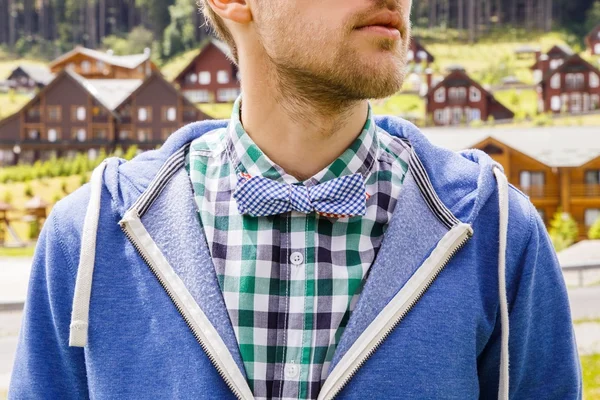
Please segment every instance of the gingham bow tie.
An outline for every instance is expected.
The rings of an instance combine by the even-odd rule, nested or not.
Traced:
[[[240,174],[237,186],[233,196],[237,202],[239,213],[254,216],[267,216],[280,214],[294,210],[308,214],[314,211],[324,216],[340,218],[365,214],[367,195],[363,176],[359,173],[333,179],[323,183],[310,187],[299,185],[284,184],[270,179],[258,176],[252,177],[246,174]]]

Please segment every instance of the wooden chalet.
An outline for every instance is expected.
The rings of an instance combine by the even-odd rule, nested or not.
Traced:
[[[586,36],[585,40],[587,47],[592,55],[600,56],[600,23]]]
[[[191,101],[195,103],[218,103],[233,102],[240,95],[240,82],[237,66],[230,59],[230,52],[228,46],[224,43],[215,39],[211,39],[206,41],[199,52],[194,58],[179,74],[173,81],[180,89],[183,94]]]
[[[10,87],[18,91],[30,92],[32,91],[41,89],[47,85],[55,77],[48,67],[41,65],[30,65],[24,64],[18,66],[12,71],[7,80]]]
[[[153,72],[160,72],[156,66],[150,59],[150,52],[148,48],[143,54],[127,55],[122,56],[114,55],[111,50],[106,52],[85,48],[81,46],[77,46],[71,51],[61,56],[50,63],[49,67],[52,73],[56,74],[64,69],[68,69],[87,79],[143,79],[148,76]]]
[[[432,86],[425,97],[427,116],[436,126],[467,124],[473,121],[487,121],[490,116],[497,120],[505,120],[514,118],[514,113],[496,100],[493,95],[468,76],[463,69],[455,69],[440,82]]]
[[[529,68],[533,71],[534,79],[534,83],[539,83],[548,72],[557,68],[568,58],[575,54],[567,45],[554,45],[547,53],[543,54],[540,51],[536,52],[536,62]]]
[[[474,148],[482,150],[502,165],[510,183],[527,195],[537,209],[545,223],[549,224],[554,214],[560,209],[571,214],[578,224],[580,238],[584,238],[593,222],[600,217],[600,138],[597,127],[579,127],[575,129],[567,127],[521,128],[501,129],[497,127],[480,129],[461,128],[425,129],[424,133],[434,144],[454,150],[461,150]]]
[[[163,143],[168,136],[180,127],[188,123],[209,118],[199,110],[158,73],[154,72],[145,79],[86,79],[66,68],[18,112],[0,122],[0,165],[9,165],[21,161],[27,163],[62,156],[71,157],[80,152],[87,152],[93,159],[102,148],[109,152],[119,145],[125,149],[134,144],[141,149],[151,149]]]
[[[576,54],[569,58],[557,68],[546,72],[541,82],[537,85],[538,99],[538,110],[541,112],[549,112],[558,113],[562,112],[577,113],[593,111],[600,108],[600,70]]]
[[[409,49],[407,53],[407,59],[409,63],[413,63],[418,64],[425,63],[427,68],[428,66],[435,61],[434,56],[415,38],[411,36],[411,40],[409,44]]]

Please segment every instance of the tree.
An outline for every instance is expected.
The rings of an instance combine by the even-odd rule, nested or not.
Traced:
[[[600,0],[596,0],[586,14],[585,31],[590,32],[596,25],[600,23]]]
[[[560,251],[568,247],[574,243],[578,236],[578,227],[576,222],[569,213],[564,212],[559,208],[557,212],[554,215],[550,223],[550,228],[549,232],[551,239],[556,251]]]
[[[196,43],[196,36],[193,16],[196,11],[192,3],[187,0],[176,0],[175,4],[169,7],[170,23],[164,31],[163,54],[166,57],[171,57],[176,54],[195,47]]]

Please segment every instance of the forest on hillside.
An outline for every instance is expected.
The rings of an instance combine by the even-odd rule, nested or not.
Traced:
[[[194,0],[0,0],[0,55],[22,56],[51,59],[79,44],[93,48],[111,48],[116,54],[142,52],[146,47],[150,48],[156,61],[163,60],[195,47],[208,35]],[[513,28],[528,32],[558,30],[568,33],[581,42],[584,36],[595,24],[600,23],[600,0],[421,0],[413,2],[412,22],[417,29],[442,31],[452,30],[458,33],[461,40],[475,42],[484,35]]]

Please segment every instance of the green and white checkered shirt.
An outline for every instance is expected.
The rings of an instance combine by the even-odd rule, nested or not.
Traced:
[[[316,399],[322,383],[325,379],[335,350],[353,309],[370,268],[377,254],[408,168],[409,150],[408,145],[376,127],[370,107],[367,121],[361,133],[351,146],[334,162],[308,180],[300,182],[271,161],[257,146],[245,131],[240,120],[240,98],[234,105],[231,121],[227,128],[212,131],[193,141],[186,158],[186,164],[193,187],[201,224],[205,234],[228,311],[238,342],[249,385],[257,399]],[[288,184],[312,186],[342,176],[360,173],[364,176],[368,197],[365,215],[336,219],[293,211],[276,216],[254,217],[240,214],[233,196],[240,173],[264,177]]]

